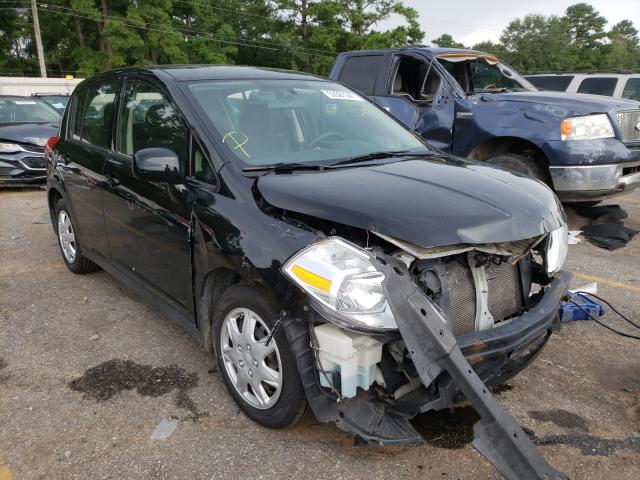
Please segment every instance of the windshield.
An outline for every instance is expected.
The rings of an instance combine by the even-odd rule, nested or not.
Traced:
[[[36,98],[4,97],[0,99],[0,124],[15,123],[46,123],[50,122],[57,123],[60,121],[61,115],[58,111],[43,101]]]
[[[70,96],[56,95],[41,95],[37,97],[40,98],[52,106],[59,111],[64,111],[65,108],[69,100]]]
[[[235,158],[245,166],[310,163],[315,164],[330,164],[337,161],[384,151],[427,151],[425,144],[389,116],[365,99],[347,88],[329,81],[281,80],[205,81],[190,83],[188,88],[196,102],[212,123],[221,142]]]
[[[537,91],[535,87],[514,70],[490,55],[467,54],[445,54],[437,57],[442,66],[450,73],[465,93],[469,94],[511,91]]]

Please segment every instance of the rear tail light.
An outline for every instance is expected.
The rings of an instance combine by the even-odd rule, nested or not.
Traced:
[[[49,156],[48,155],[52,150],[55,145],[59,140],[59,137],[55,136],[49,138],[47,142],[45,147],[44,152],[45,157]]]

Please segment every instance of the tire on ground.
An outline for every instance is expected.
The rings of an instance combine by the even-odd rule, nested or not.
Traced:
[[[266,409],[260,409],[253,406],[238,393],[226,369],[221,350],[221,340],[222,330],[227,315],[235,309],[240,308],[246,308],[256,313],[267,325],[270,330],[274,327],[277,309],[258,291],[244,284],[238,284],[228,288],[217,303],[212,319],[212,339],[218,370],[231,396],[245,414],[258,423],[270,428],[285,428],[298,422],[305,414],[307,403],[294,356],[291,350],[283,328],[279,328],[271,341],[275,343],[280,354],[282,386],[279,398],[274,405]]]
[[[68,212],[68,208],[64,199],[60,198],[57,202],[54,208],[54,216],[53,227],[55,232],[62,257],[69,270],[77,274],[84,274],[93,272],[99,269],[99,266],[91,261],[82,254],[82,248],[77,237],[72,222],[71,225],[74,231],[75,257],[71,262],[64,253],[58,225],[61,212],[65,212],[71,223],[71,217]]]

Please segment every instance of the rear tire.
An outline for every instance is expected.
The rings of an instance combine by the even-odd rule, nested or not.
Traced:
[[[213,343],[218,369],[230,394],[239,407],[253,420],[266,427],[279,429],[288,427],[298,422],[304,415],[307,404],[296,363],[283,328],[279,328],[267,348],[264,345],[266,337],[274,326],[278,310],[257,291],[244,284],[237,284],[226,290],[217,304],[212,321]]]
[[[486,161],[487,163],[524,174],[541,181],[550,186],[549,176],[545,167],[538,162],[531,158],[515,154],[504,154],[493,157]]]
[[[61,198],[57,202],[54,209],[54,229],[58,239],[58,244],[64,261],[69,270],[77,274],[84,274],[93,272],[99,269],[98,265],[89,260],[83,255],[81,246],[77,238],[76,231],[72,223],[65,201]]]

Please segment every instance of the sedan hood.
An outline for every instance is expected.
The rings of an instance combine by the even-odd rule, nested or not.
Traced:
[[[640,103],[635,101],[619,98],[606,97],[597,95],[557,92],[535,91],[537,92],[513,92],[490,94],[483,94],[481,98],[485,101],[526,102],[553,107],[554,110],[562,110],[564,115],[584,115],[594,113],[605,113],[611,111],[634,109],[640,108]]]
[[[310,173],[270,174],[260,177],[256,185],[267,202],[279,208],[380,233],[425,248],[463,243],[498,243],[532,238],[560,227],[564,222],[564,214],[554,193],[544,184],[516,173],[473,162],[446,157],[401,161],[379,165],[344,168]]]
[[[21,143],[34,145],[40,147],[44,147],[48,139],[53,136],[57,135],[59,125],[51,123],[13,123],[11,124],[0,124],[0,141]]]

